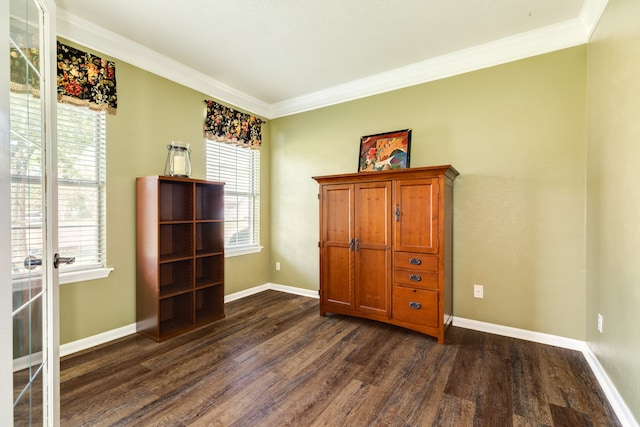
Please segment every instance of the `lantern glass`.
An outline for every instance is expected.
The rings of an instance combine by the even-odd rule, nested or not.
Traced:
[[[165,169],[165,175],[170,176],[189,177],[191,173],[190,152],[189,144],[185,144],[181,142],[177,142],[173,141],[171,144],[167,145],[168,153]]]

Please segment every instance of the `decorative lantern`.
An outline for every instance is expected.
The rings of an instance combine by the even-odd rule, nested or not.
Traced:
[[[185,144],[181,142],[172,141],[171,145],[167,145],[168,155],[165,167],[165,175],[170,176],[189,177],[191,173],[190,152],[189,144]]]

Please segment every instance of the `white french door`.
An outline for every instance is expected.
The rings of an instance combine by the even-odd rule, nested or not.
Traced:
[[[0,137],[0,225],[1,229],[0,258],[6,260],[0,268],[1,287],[0,334],[3,344],[0,350],[0,367],[3,379],[0,383],[0,425],[59,425],[59,369],[58,278],[53,262],[57,247],[57,225],[55,149],[55,84],[55,4],[53,0],[10,0],[3,3],[2,15],[9,18],[0,28],[9,37],[9,70],[4,69],[0,77],[6,79],[1,92]]]

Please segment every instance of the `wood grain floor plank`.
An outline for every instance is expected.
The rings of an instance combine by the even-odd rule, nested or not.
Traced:
[[[261,408],[270,407],[273,403],[274,397],[270,389],[278,382],[279,376],[273,372],[266,372],[261,375],[261,379],[252,387],[246,390],[242,393],[238,393],[233,399],[227,399],[222,402],[212,402],[211,409],[200,417],[195,420],[189,420],[189,424],[195,426],[229,426],[238,420],[248,419],[247,414],[251,413],[256,407]]]
[[[313,322],[321,327],[313,329],[304,328],[307,332],[298,338],[297,342],[288,345],[298,349],[286,356],[287,363],[272,364],[273,369],[282,374],[282,381],[269,391],[276,397],[273,404],[260,413],[250,414],[244,419],[251,423],[265,423],[270,424],[273,419],[273,425],[296,425],[295,422],[312,419],[319,413],[336,391],[342,388],[353,373],[353,367],[344,361],[357,347],[343,338],[360,326],[356,323],[336,322],[321,318]],[[304,421],[303,425],[307,425],[311,421]],[[326,372],[333,373],[328,378]]]
[[[545,350],[545,358],[548,362],[543,367],[542,371],[549,403],[556,406],[556,413],[561,413],[557,407],[568,408],[580,413],[587,414],[589,418],[598,425],[608,425],[611,419],[616,418],[595,378],[584,358],[576,352],[559,348],[554,351]]]
[[[368,414],[358,410],[365,400],[366,401],[371,390],[374,386],[369,385],[353,378],[344,388],[343,387],[331,402],[315,421],[311,425],[312,427],[331,426],[347,426],[368,425],[367,421],[361,419],[368,417]]]
[[[464,342],[459,347],[453,369],[449,378],[445,393],[468,401],[476,401],[477,397],[480,392],[478,386],[482,380],[482,371],[486,360],[486,356],[484,351],[487,334],[475,334],[467,330],[463,330],[458,333],[456,342]]]
[[[536,423],[536,425],[552,425],[552,418],[545,390],[544,372],[542,370],[539,362],[544,359],[540,356],[541,347],[529,342],[523,342],[516,346],[513,363],[514,367],[512,381],[512,389],[514,394],[513,411],[523,419],[529,419]]]
[[[559,406],[551,404],[550,407],[554,426],[581,426],[590,427],[595,425],[591,419],[584,413],[580,412],[568,407]]]
[[[475,403],[476,407],[475,422],[481,425],[507,426],[512,422],[513,412],[513,399],[512,380],[514,343],[513,339],[491,335],[487,335],[484,350],[484,364],[479,373],[479,382],[475,384]]]
[[[289,426],[310,425],[328,407],[338,391],[343,389],[353,379],[352,366],[343,359],[354,349],[353,344],[341,342],[323,354],[314,366],[309,366],[303,370],[299,371],[295,377],[285,378],[269,391],[274,397],[272,405],[262,405],[259,410],[255,408],[241,420],[237,421],[233,426],[252,425],[285,425]],[[331,376],[325,373],[331,371]]]
[[[490,425],[488,424],[478,424],[474,423],[476,410],[474,402],[447,394],[445,394],[441,402],[437,416],[432,426],[459,426]]]
[[[438,345],[435,339],[415,332],[367,320],[335,315],[319,317],[317,300],[273,291],[267,291],[225,305],[226,319],[159,344],[136,334],[62,359],[61,366],[61,426],[307,426],[311,425],[464,426],[539,426],[581,425],[620,426],[582,355],[577,352],[453,327],[449,328],[446,345]]]
[[[440,346],[430,343],[429,347],[423,351],[415,352],[413,367],[404,380],[403,386],[391,391],[388,401],[381,410],[378,419],[382,425],[408,425],[413,426],[432,425],[437,416],[439,408],[443,398],[446,385],[453,366],[457,349],[452,346]],[[415,401],[415,405],[408,405],[404,402],[409,396]]]
[[[584,357],[575,351],[567,355],[568,359],[571,363],[571,370],[578,383],[582,385],[581,389],[586,391],[581,395],[584,402],[581,407],[581,411],[586,412],[596,425],[606,425],[608,419],[616,417],[608,402],[604,393],[600,387],[596,378]]]

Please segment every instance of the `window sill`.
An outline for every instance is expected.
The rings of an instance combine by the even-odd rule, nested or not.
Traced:
[[[59,275],[59,283],[60,285],[105,278],[109,276],[114,269],[112,268],[97,268],[89,270],[73,271],[61,273]]]
[[[229,249],[225,249],[225,258],[237,256],[250,254],[259,253],[262,251],[263,247],[261,246],[252,246],[250,247],[239,248]]]

